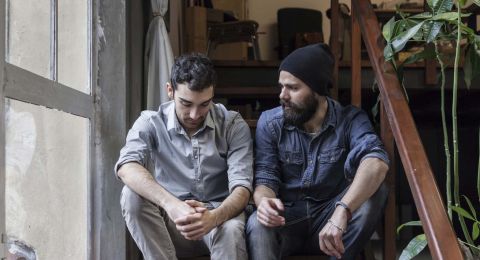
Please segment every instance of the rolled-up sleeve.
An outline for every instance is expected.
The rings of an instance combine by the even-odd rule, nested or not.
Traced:
[[[153,142],[153,137],[154,130],[149,124],[148,115],[143,111],[141,115],[137,120],[129,131],[126,138],[126,142],[125,146],[121,149],[119,158],[114,168],[115,175],[118,177],[117,172],[120,167],[124,164],[130,162],[136,162],[147,168],[150,160]]]
[[[269,125],[268,114],[262,113],[257,124],[255,140],[255,186],[262,185],[266,186],[273,190],[278,195],[281,181],[279,177],[279,167],[277,139],[273,126]]]
[[[252,193],[253,171],[253,145],[249,127],[239,114],[233,119],[231,127],[227,134],[228,147],[227,160],[228,168],[229,192],[231,193],[235,187],[240,186],[247,188]]]
[[[350,145],[350,151],[348,154],[344,168],[345,172],[345,176],[349,179],[353,179],[360,163],[367,158],[377,158],[389,165],[389,161],[387,153],[384,148],[383,144],[378,136],[375,132],[367,115],[364,111],[358,111],[352,114],[352,117],[349,121],[349,126],[346,132],[346,137]]]

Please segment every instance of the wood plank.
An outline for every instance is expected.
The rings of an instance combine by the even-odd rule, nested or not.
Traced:
[[[396,172],[396,168],[394,140],[393,134],[390,127],[385,109],[382,103],[380,111],[380,119],[381,137],[390,160],[389,171],[386,177],[386,184],[389,189],[389,193],[385,210],[384,219],[383,259],[396,259],[396,186],[395,182]]]
[[[381,94],[381,98],[390,124],[413,196],[428,242],[429,248],[434,259],[463,259],[456,235],[447,216],[446,211],[431,168],[412,116],[402,89],[392,66],[385,62],[383,55],[384,43],[379,40],[382,36],[377,18],[369,0],[354,0],[351,8],[356,10],[362,33],[375,73]]]
[[[280,93],[280,87],[229,87],[223,86],[221,87],[216,87],[215,92],[215,97],[249,97],[253,98],[258,97],[277,97]]]
[[[18,100],[59,110],[86,118],[92,119],[94,111],[93,103],[93,96],[68,87],[56,82],[50,80],[11,64],[5,64],[5,76],[6,80],[5,89],[5,97]]]
[[[355,16],[357,15],[353,9],[351,11],[351,26],[352,30],[351,35],[352,33],[351,40],[351,74],[352,79],[351,88],[351,104],[360,108],[361,106],[361,100],[362,96],[361,91],[361,40],[362,42],[360,28]]]
[[[332,83],[332,88],[330,92],[331,97],[338,100],[338,78],[339,62],[341,54],[341,50],[339,40],[339,21],[340,17],[339,12],[339,0],[331,0],[331,11],[332,9],[331,16],[331,32],[330,39],[331,37],[330,47],[335,59],[335,62],[333,70]]]

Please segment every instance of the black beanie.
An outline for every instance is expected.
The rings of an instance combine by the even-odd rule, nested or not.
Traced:
[[[319,43],[306,46],[295,50],[284,59],[280,65],[279,71],[287,71],[297,78],[301,80],[313,90],[320,95],[324,96],[328,96],[328,87],[330,87],[332,83],[332,78],[334,62],[333,56],[328,46],[322,43]]]

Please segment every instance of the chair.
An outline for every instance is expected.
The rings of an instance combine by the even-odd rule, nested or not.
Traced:
[[[300,43],[304,43],[301,45],[311,44],[317,42],[323,42],[322,17],[322,13],[318,10],[299,8],[283,8],[278,10],[277,14],[278,34],[279,44],[278,51],[279,59],[283,59],[296,48],[301,47]]]
[[[258,25],[257,21],[247,20],[239,21],[216,23],[212,23],[208,25],[208,34],[207,53],[207,57],[211,51],[215,49],[218,44],[228,43],[235,42],[250,42],[253,47],[253,54],[255,60],[260,60],[260,56],[257,33]]]

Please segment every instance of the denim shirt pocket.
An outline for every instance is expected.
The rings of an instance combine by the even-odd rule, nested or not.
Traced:
[[[302,152],[296,151],[284,151],[280,150],[279,153],[279,157],[281,164],[282,173],[284,178],[284,181],[287,182],[287,180],[300,178],[302,174],[303,170],[304,161]]]
[[[339,147],[320,152],[318,158],[319,168],[318,183],[321,183],[322,188],[323,192],[321,197],[328,197],[335,193],[337,188],[341,183],[345,181],[344,173],[344,166],[346,155],[345,148]]]
[[[318,155],[318,160],[320,164],[334,164],[338,162],[342,156],[345,149],[341,147],[337,147],[326,151],[320,152],[319,157]]]

